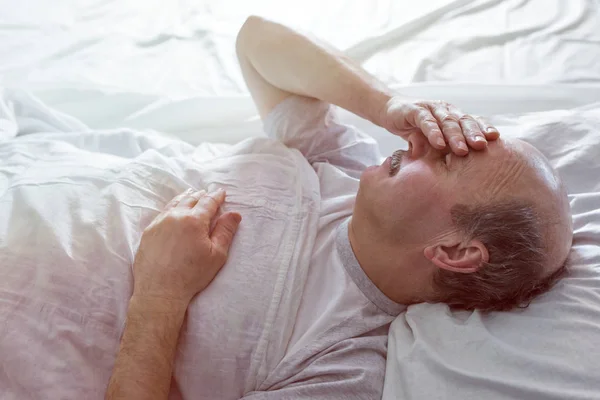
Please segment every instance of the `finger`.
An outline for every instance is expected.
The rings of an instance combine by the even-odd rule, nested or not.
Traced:
[[[470,115],[466,114],[454,105],[449,104],[448,107],[449,112],[453,115],[459,117],[459,123],[461,127],[463,136],[470,147],[476,150],[483,150],[487,145],[487,141],[479,126],[478,122]]]
[[[176,196],[165,205],[164,210],[167,210],[177,206],[183,198],[187,195],[191,194],[194,190],[190,188]]]
[[[415,126],[420,129],[425,136],[433,147],[441,150],[446,147],[446,142],[443,135],[437,120],[436,120],[428,108],[421,107],[420,108],[416,115],[415,120]]]
[[[194,211],[209,217],[209,221],[215,216],[218,210],[225,200],[226,194],[223,189],[220,188],[216,190],[202,196],[198,201],[194,207]]]
[[[482,132],[485,134],[487,140],[492,141],[498,139],[500,135],[499,131],[493,126],[487,122],[484,118],[476,116],[475,119],[478,123]]]
[[[177,206],[177,207],[182,208],[193,208],[197,203],[200,198],[206,194],[206,190],[201,190],[199,191],[193,191],[192,193],[188,194],[182,198]]]
[[[450,112],[447,107],[441,106],[437,106],[433,108],[433,114],[441,127],[445,138],[450,147],[455,154],[462,156],[467,154],[468,150],[459,120],[460,116],[455,115]]]
[[[481,131],[480,127],[476,120],[470,115],[463,115],[459,121],[465,138],[470,147],[476,150],[484,150],[487,146],[487,141],[484,135]]]
[[[234,236],[242,219],[241,214],[234,212],[229,212],[220,216],[217,220],[211,235],[211,239],[214,245],[226,253],[228,252]]]

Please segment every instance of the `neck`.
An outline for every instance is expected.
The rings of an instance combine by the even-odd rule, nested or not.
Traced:
[[[413,249],[404,248],[400,245],[390,243],[367,224],[360,224],[353,216],[348,225],[349,240],[356,259],[367,276],[386,296],[397,303],[408,305],[423,302],[430,296],[430,289],[429,278],[423,273],[427,266],[421,268],[417,267],[422,264],[424,259],[422,253]]]

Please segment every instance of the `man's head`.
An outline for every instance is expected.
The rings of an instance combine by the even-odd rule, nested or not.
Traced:
[[[353,245],[368,242],[373,251],[360,250],[367,264],[372,263],[372,275],[387,276],[378,284],[393,299],[407,301],[403,294],[412,292],[410,301],[443,301],[459,309],[504,310],[527,303],[532,297],[548,288],[560,276],[571,245],[572,227],[569,205],[563,185],[542,154],[531,145],[519,140],[497,140],[482,151],[472,151],[465,157],[435,150],[421,137],[415,134],[411,138],[409,151],[395,153],[380,166],[370,167],[362,175],[351,227],[355,234]]]

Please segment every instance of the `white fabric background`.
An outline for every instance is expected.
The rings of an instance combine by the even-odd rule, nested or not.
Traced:
[[[405,94],[449,100],[469,112],[486,115],[565,109],[600,101],[600,5],[598,0],[454,0],[403,1],[395,0],[290,0],[286,1],[198,0],[0,0],[0,86],[28,89],[50,105],[78,118],[91,127],[101,129],[125,126],[142,130],[154,129],[197,144],[204,141],[235,142],[248,136],[261,135],[261,126],[245,88],[234,56],[234,36],[248,14],[259,14],[315,33],[364,63],[365,67],[389,84],[397,85]],[[393,325],[385,399],[456,398],[458,393],[471,398],[600,399],[600,355],[598,351],[600,297],[598,163],[599,159],[597,111],[583,111],[493,118],[510,135],[530,135],[566,176],[575,215],[578,274],[558,292],[535,303],[526,313],[502,313],[485,320],[478,314],[450,314],[444,306],[416,306]],[[386,155],[402,144],[399,140],[347,113],[344,118],[374,134]]]
[[[392,85],[409,85],[404,91],[410,94],[453,100],[466,111],[485,115],[493,113],[531,111],[586,104],[600,99],[600,10],[597,0],[433,0],[419,2],[391,0],[252,0],[55,0],[0,0],[0,85],[31,89],[49,104],[77,117],[93,128],[127,127],[158,130],[178,136],[193,143],[209,140],[233,143],[248,136],[261,134],[260,124],[245,88],[234,54],[234,41],[238,29],[249,14],[263,15],[313,33],[337,46],[364,63],[367,69]],[[382,144],[384,155],[400,143],[370,126],[364,125]],[[543,87],[550,83],[563,85],[559,87]]]
[[[249,14],[260,14],[314,33],[366,63],[367,68],[389,83],[408,83],[430,81],[537,84],[555,83],[600,84],[600,69],[593,67],[600,64],[600,13],[595,0],[431,0],[418,2],[385,0],[285,0],[281,1],[263,0],[244,1],[236,0],[58,0],[51,2],[44,0],[2,0],[0,20],[0,81],[4,84],[57,85],[75,87],[94,87],[139,93],[178,96],[210,96],[237,95],[246,93],[234,56],[234,40],[238,29]]]

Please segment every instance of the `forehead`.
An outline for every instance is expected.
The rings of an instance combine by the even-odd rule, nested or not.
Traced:
[[[456,176],[465,196],[475,196],[488,198],[501,196],[508,192],[526,192],[532,185],[536,186],[537,169],[545,163],[542,155],[532,146],[524,142],[516,140],[499,139],[489,143],[487,149],[480,151],[472,151],[464,159],[459,161],[461,165]]]

